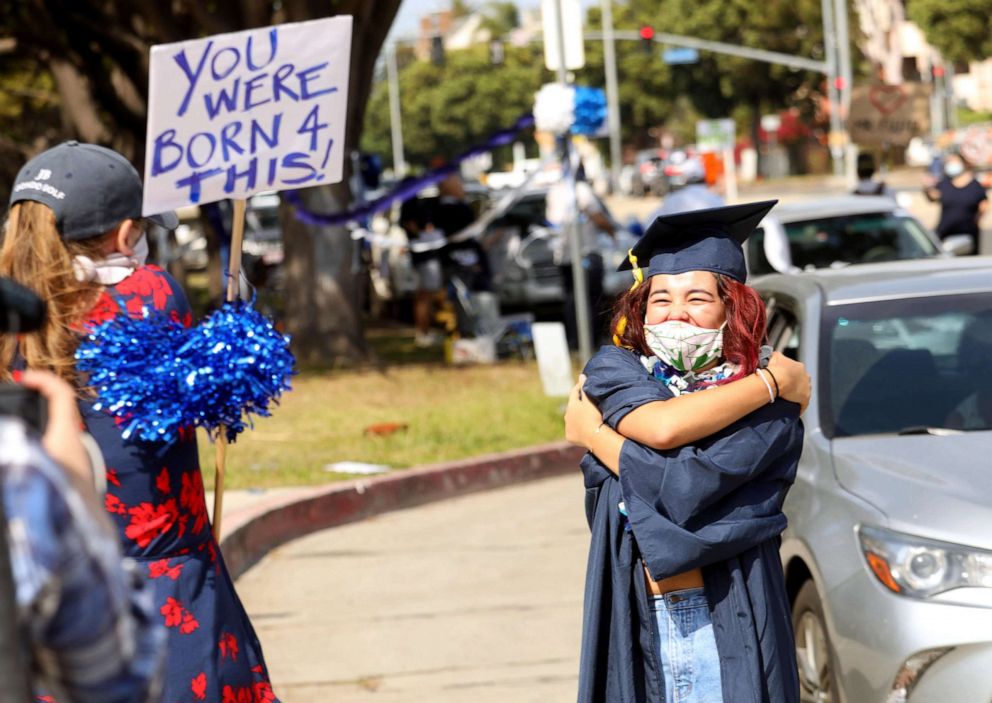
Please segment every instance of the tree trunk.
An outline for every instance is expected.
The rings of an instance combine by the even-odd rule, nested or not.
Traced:
[[[69,124],[70,123],[82,141],[96,143],[106,143],[110,137],[110,132],[102,121],[98,107],[94,102],[88,78],[84,76],[69,62],[53,58],[49,65],[61,98],[61,104]]]
[[[292,206],[284,205],[281,218],[283,234],[286,286],[284,319],[288,333],[292,336],[292,347],[299,360],[305,364],[343,365],[363,360],[367,357],[361,322],[361,293],[365,274],[361,266],[355,266],[357,243],[351,239],[347,229],[340,226],[312,226],[296,220]],[[348,206],[350,198],[347,183],[299,190],[300,199],[309,211],[324,213],[343,211]]]

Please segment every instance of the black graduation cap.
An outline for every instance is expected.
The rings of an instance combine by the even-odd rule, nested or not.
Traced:
[[[631,250],[631,257],[620,266],[618,270],[629,270],[648,262],[647,275],[675,274],[698,270],[704,270],[726,275],[743,283],[746,278],[746,266],[742,245],[764,217],[778,201],[772,200],[684,212],[659,216],[651,223],[646,232]]]

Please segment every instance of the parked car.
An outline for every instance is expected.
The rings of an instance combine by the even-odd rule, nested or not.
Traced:
[[[753,276],[776,272],[784,273],[854,264],[936,257],[970,252],[970,242],[959,238],[949,238],[942,243],[910,213],[889,197],[844,195],[779,205],[762,221],[758,229],[747,241],[746,250],[749,270]]]
[[[689,173],[695,174],[698,168],[691,160],[699,155],[694,145],[683,148],[671,151],[662,165],[661,177],[664,181],[665,192],[684,186],[689,182]]]
[[[669,189],[663,172],[665,161],[665,152],[658,149],[648,149],[639,151],[635,154],[633,163],[627,165],[621,170],[620,189],[623,194],[638,197],[651,195],[658,197],[665,195]]]
[[[790,523],[780,547],[791,602],[803,700],[825,703],[986,703],[992,699],[992,466],[992,257],[960,259],[936,258],[817,271],[801,275],[769,275],[754,282],[769,308],[769,342],[787,355],[804,361],[813,377],[813,399],[804,415],[806,439],[796,482],[784,505]]]
[[[281,223],[279,214],[280,196],[275,192],[265,192],[250,197],[246,208],[243,250],[245,273],[254,285],[272,284],[274,275],[280,273],[284,255]]]
[[[264,282],[283,262],[283,248],[281,224],[279,214],[280,196],[275,192],[263,192],[250,197],[246,205],[245,224],[242,249],[244,270],[249,279],[256,284]],[[186,271],[201,271],[206,269],[209,257],[207,236],[204,231],[205,223],[199,206],[189,206],[178,210],[179,226],[159,244],[157,254],[158,261],[166,266],[178,259]],[[226,230],[231,230],[231,209],[227,202],[217,204]]]
[[[495,291],[504,308],[530,308],[560,304],[564,299],[562,276],[554,258],[555,249],[559,246],[560,233],[550,228],[546,219],[547,186],[535,186],[513,195],[504,195],[484,205],[480,218],[466,233],[478,237],[489,258]],[[377,268],[373,273],[373,282],[382,297],[405,297],[413,292],[416,280],[405,248],[406,238],[400,226],[381,219],[374,226],[381,238],[373,239],[372,256]],[[615,271],[637,239],[636,235],[617,225],[616,240],[604,234],[600,239],[605,266],[604,291],[612,296],[630,286],[630,273]],[[608,216],[613,219],[605,205],[601,203]]]
[[[553,253],[561,246],[561,233],[549,227],[545,217],[548,188],[540,187],[528,190],[483,228],[480,239],[489,252],[495,281],[501,304],[507,307],[522,307],[527,308],[548,304],[559,304],[564,300],[563,281]],[[607,217],[615,223],[616,236],[601,234],[599,239],[600,251],[604,259],[604,293],[614,296],[630,286],[630,273],[616,270],[638,238],[615,221],[604,203],[599,202]]]

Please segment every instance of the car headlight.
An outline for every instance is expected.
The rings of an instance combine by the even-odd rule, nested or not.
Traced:
[[[959,587],[992,587],[992,552],[950,543],[940,542],[871,526],[859,526],[858,532],[861,548],[869,569],[886,588],[898,594],[923,599]]]

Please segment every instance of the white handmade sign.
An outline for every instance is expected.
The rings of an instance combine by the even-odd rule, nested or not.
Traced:
[[[260,191],[304,187],[342,181],[352,23],[350,15],[263,28],[152,47],[151,57],[143,213],[148,215],[185,206],[231,198],[243,198]]]

